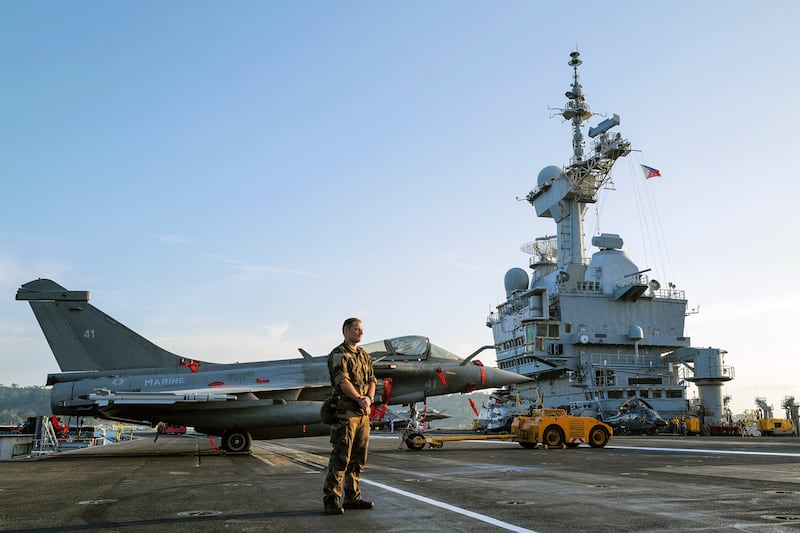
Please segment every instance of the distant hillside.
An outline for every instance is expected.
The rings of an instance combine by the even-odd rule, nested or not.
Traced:
[[[13,384],[9,387],[0,385],[0,425],[15,425],[24,422],[27,417],[51,414],[50,401],[50,390],[39,386],[20,386]]]

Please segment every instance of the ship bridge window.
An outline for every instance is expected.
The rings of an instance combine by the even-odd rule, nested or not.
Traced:
[[[513,339],[505,342],[498,346],[501,351],[511,350],[516,347],[524,345],[524,337],[516,337]]]
[[[528,326],[532,328],[535,327],[535,330],[526,330],[526,336],[533,334],[535,337],[535,349],[538,351],[544,351],[547,343],[545,342],[547,339],[551,339],[555,340],[559,339],[559,328],[560,324],[557,322],[550,322],[540,321]],[[553,348],[552,345],[546,349],[552,355],[559,355],[563,352],[563,348],[560,344],[558,348]]]
[[[520,366],[534,363],[537,361],[531,357],[521,356],[517,356],[498,361],[497,364],[498,368],[503,369],[515,369]]]
[[[628,378],[628,385],[662,385],[662,377],[636,377],[634,378]]]
[[[525,342],[529,344],[533,344],[535,339],[535,335],[536,329],[535,325],[531,324],[527,324],[525,330]]]
[[[593,281],[584,281],[582,282],[577,282],[575,287],[577,291],[582,292],[600,292],[601,290],[600,283]]]
[[[615,371],[612,369],[595,369],[595,386],[599,387],[610,386],[615,386],[616,382]]]
[[[563,354],[563,344],[559,343],[551,343],[548,347],[548,351],[549,355],[559,355]]]

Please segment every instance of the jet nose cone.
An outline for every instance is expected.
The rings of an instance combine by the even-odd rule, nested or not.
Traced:
[[[508,385],[523,383],[532,381],[532,379],[522,375],[504,370],[489,367],[485,367],[485,372],[486,376],[484,386],[487,388],[499,388]]]

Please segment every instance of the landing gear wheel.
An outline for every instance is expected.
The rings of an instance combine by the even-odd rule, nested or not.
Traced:
[[[405,443],[410,450],[418,451],[423,449],[426,443],[424,435],[418,432],[410,433],[405,439]]]
[[[237,431],[233,431],[225,432],[222,436],[222,448],[228,452],[237,453],[243,453],[249,451],[252,441],[250,434],[246,431],[235,430]]]
[[[520,446],[527,449],[535,449],[536,447],[536,443],[534,442],[519,442]]]
[[[600,448],[604,447],[609,442],[610,437],[606,429],[601,426],[596,426],[591,429],[589,436],[589,443],[592,448]]]
[[[576,442],[566,443],[566,447],[572,449],[579,447],[579,443]]]
[[[564,441],[564,437],[561,429],[556,426],[549,426],[545,431],[543,435],[543,444],[549,447],[561,447]]]

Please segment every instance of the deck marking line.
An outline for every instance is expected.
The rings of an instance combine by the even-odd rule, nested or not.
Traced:
[[[362,478],[359,482],[378,487],[385,490],[431,505],[445,509],[501,528],[519,533],[537,533],[536,531],[528,529],[501,521],[491,517],[422,496],[377,482],[372,481]]]
[[[370,485],[437,507],[444,509],[511,531],[518,533],[538,533],[534,530],[528,529],[501,521],[492,517],[464,509],[442,502],[435,500],[377,482],[362,478],[361,477],[360,482]],[[322,464],[315,464],[309,461],[299,459],[291,453],[281,452],[280,450],[290,450],[282,446],[271,444],[256,447],[277,453],[286,457],[297,464],[301,464],[307,467],[313,467],[320,471],[324,472],[327,468]],[[274,465],[265,458],[260,457],[259,455],[253,454],[255,458],[260,460],[265,463]],[[322,463],[322,458],[313,454],[307,454],[319,458]]]
[[[689,448],[666,448],[650,447],[628,446],[606,446],[606,448],[615,449],[653,451],[660,451],[680,453],[711,453],[718,454],[741,455],[771,456],[792,457],[800,457],[800,453],[784,452],[766,452],[746,451],[724,450]]]

